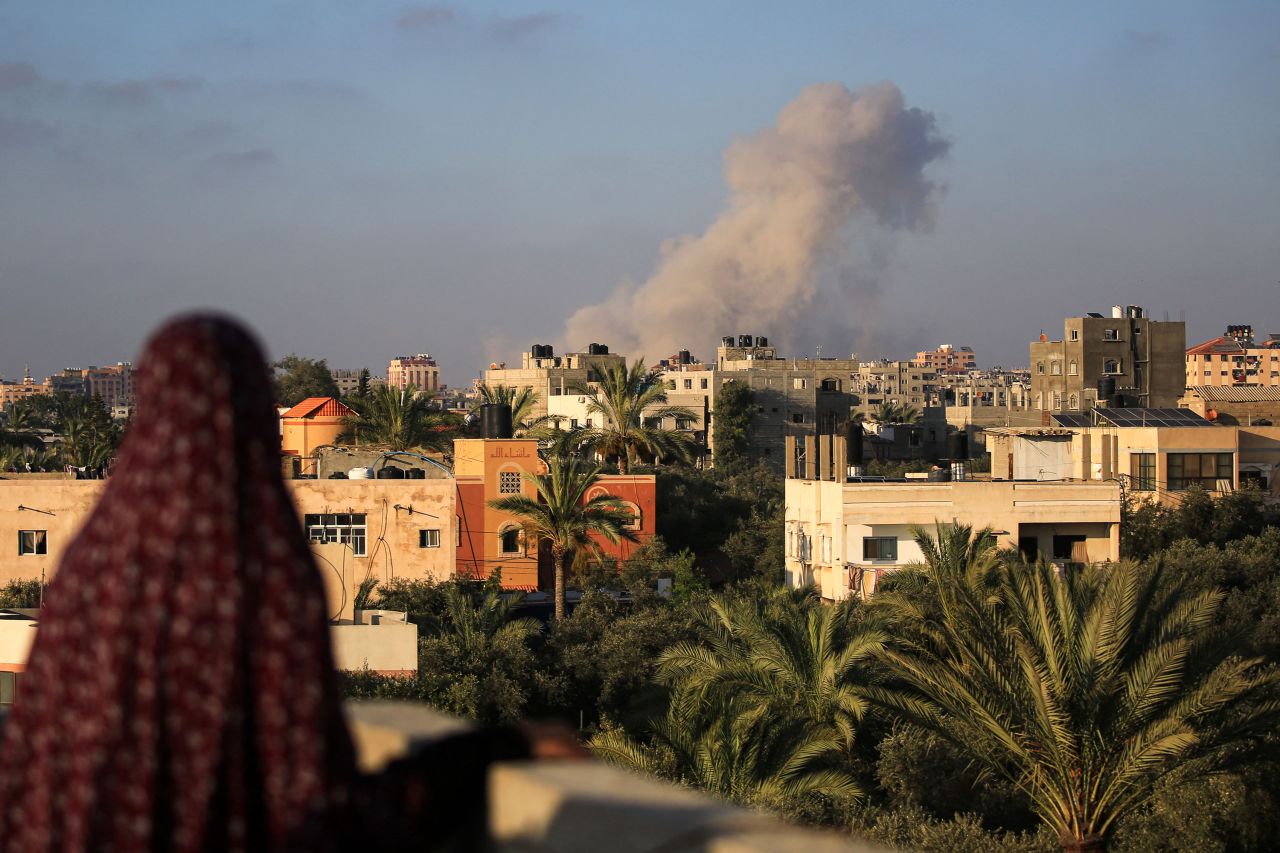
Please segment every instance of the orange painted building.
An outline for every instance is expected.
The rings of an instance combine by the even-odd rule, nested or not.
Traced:
[[[485,579],[500,569],[504,588],[530,590],[551,588],[553,567],[549,549],[527,541],[518,518],[490,508],[487,501],[518,493],[536,499],[536,491],[522,475],[546,473],[546,466],[537,453],[537,441],[529,439],[461,439],[454,442],[454,470],[457,486],[457,576]],[[584,497],[587,501],[601,494],[613,495],[627,504],[637,516],[633,530],[642,542],[655,535],[656,479],[653,475],[605,475]],[[625,560],[639,545],[623,541],[616,546],[600,539],[601,550],[612,559]]]
[[[344,418],[356,415],[354,411],[333,397],[311,397],[303,400],[281,416],[283,454],[309,458],[317,447],[334,444],[338,436],[346,429]]]

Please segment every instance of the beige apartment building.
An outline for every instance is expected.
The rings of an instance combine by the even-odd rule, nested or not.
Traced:
[[[357,480],[293,480],[287,481],[308,537],[316,543],[337,543],[345,546],[341,558],[322,565],[322,571],[332,571],[348,582],[370,576],[385,580],[395,577],[443,581],[454,576],[456,558],[456,483],[451,477],[435,479]],[[13,474],[0,476],[0,586],[10,580],[47,578],[53,575],[63,552],[93,508],[106,481],[98,480],[50,479]]]
[[[1280,386],[1243,385],[1227,386],[1196,386],[1189,386],[1178,404],[1213,422],[1228,425],[1280,425]]]
[[[785,574],[788,587],[817,589],[825,600],[871,596],[883,575],[924,559],[912,531],[919,526],[933,534],[937,524],[962,523],[979,530],[989,528],[999,547],[1019,550],[1029,559],[1046,558],[1060,563],[1118,561],[1122,490],[1118,482],[999,482],[987,480],[870,482],[846,480],[838,464],[843,451],[839,438],[826,447],[806,447],[808,462],[789,472],[785,484]]]
[[[1039,428],[997,428],[987,430],[993,480],[1117,482],[1131,495],[1176,504],[1193,485],[1213,494],[1224,494],[1249,484],[1280,496],[1280,427],[1215,425],[1185,410],[1095,410],[1089,415],[1055,415],[1052,426]]]
[[[535,345],[523,354],[520,368],[507,367],[505,363],[493,363],[484,373],[483,382],[491,387],[500,386],[517,389],[527,389],[536,393],[538,398],[529,415],[535,419],[553,412],[549,402],[554,398],[569,396],[577,397],[573,387],[599,381],[601,372],[619,364],[626,366],[625,356],[610,353],[607,345],[592,343],[586,352],[569,353],[557,356],[551,345]],[[567,402],[555,406],[555,413],[573,420],[575,403]]]
[[[909,405],[922,412],[929,402],[939,378],[935,368],[921,366],[909,361],[894,361],[884,359],[856,364],[850,384],[850,390],[858,399],[854,409],[869,418],[883,403],[893,403],[905,406]]]
[[[21,382],[6,382],[0,381],[0,411],[5,411],[13,403],[29,399],[35,396],[54,393],[52,387],[47,384],[34,382],[28,367],[24,372],[24,377]]]
[[[1274,335],[1260,343],[1255,341],[1253,327],[1249,325],[1229,325],[1226,334],[1187,349],[1185,355],[1185,387],[1202,386],[1233,387],[1246,386],[1280,387],[1280,336]]]
[[[1118,399],[1130,407],[1173,407],[1184,390],[1185,322],[1152,320],[1145,316],[1142,308],[1135,306],[1114,306],[1110,318],[1096,313],[1065,319],[1063,339],[1051,340],[1044,334],[1030,346],[1032,408],[1042,412],[1081,412],[1098,405],[1115,404]]]
[[[950,344],[942,344],[935,350],[917,352],[913,362],[914,366],[928,369],[936,373],[965,374],[976,369],[976,355],[973,349],[967,346],[956,347]]]
[[[441,390],[440,370],[436,361],[430,354],[422,353],[416,355],[395,357],[388,363],[386,385],[402,391],[411,385],[420,391],[435,392]]]

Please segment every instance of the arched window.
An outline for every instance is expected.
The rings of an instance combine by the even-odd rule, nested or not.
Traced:
[[[519,534],[521,529],[513,526],[503,529],[499,534],[502,554],[518,554],[520,550]]]
[[[1078,375],[1078,366],[1077,361],[1073,360],[1069,362],[1068,374],[1073,376]]]
[[[1061,375],[1062,370],[1060,362],[1055,360],[1051,364],[1051,375]]]
[[[1043,410],[1042,399],[1042,394],[1038,392],[1035,395],[1034,408],[1037,410]]]
[[[1120,361],[1109,359],[1104,362],[1104,374],[1117,374],[1121,372]]]
[[[1069,398],[1069,409],[1075,410],[1079,408],[1079,399],[1078,395],[1073,393]]]

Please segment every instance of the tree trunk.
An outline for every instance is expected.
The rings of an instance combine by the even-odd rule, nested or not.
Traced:
[[[618,467],[619,475],[626,475],[628,472],[628,458],[629,454],[627,446],[623,446],[618,456]]]
[[[1108,846],[1106,839],[1101,836],[1093,835],[1086,835],[1081,837],[1070,837],[1064,836],[1060,838],[1059,842],[1064,853],[1106,853]]]
[[[561,546],[553,545],[552,550],[554,565],[554,619],[557,623],[565,617],[565,585],[566,563],[570,558],[569,553]]]

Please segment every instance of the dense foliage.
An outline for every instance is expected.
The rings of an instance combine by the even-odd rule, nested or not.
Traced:
[[[293,354],[289,354],[273,364],[274,385],[278,404],[287,407],[293,407],[303,400],[312,397],[339,397],[339,390],[325,359],[310,359]]]
[[[110,467],[126,426],[115,419],[101,399],[63,392],[54,394],[35,396],[12,404],[8,409],[6,427],[0,430],[0,470],[57,470],[66,465],[100,471]],[[44,438],[46,434],[52,440],[47,443]]]
[[[583,599],[565,618],[547,626],[522,621],[518,601],[501,610],[495,587],[396,581],[373,591],[381,606],[409,611],[421,631],[421,674],[410,681],[351,674],[352,694],[414,698],[485,721],[556,715],[571,722],[604,759],[622,762],[802,822],[840,828],[888,845],[923,851],[1041,851],[1092,848],[1118,850],[1268,850],[1280,827],[1280,743],[1264,724],[1276,710],[1274,672],[1280,650],[1280,527],[1261,495],[1247,492],[1215,501],[1193,494],[1174,509],[1126,508],[1126,563],[1060,574],[993,550],[973,532],[942,528],[926,551],[939,571],[900,572],[871,603],[822,604],[807,595],[781,590],[782,483],[762,468],[712,473],[665,467],[659,471],[659,533],[621,567],[579,561],[570,577]],[[1083,809],[1107,822],[1073,834],[1069,829]],[[658,593],[661,579],[675,580],[671,593]]]

